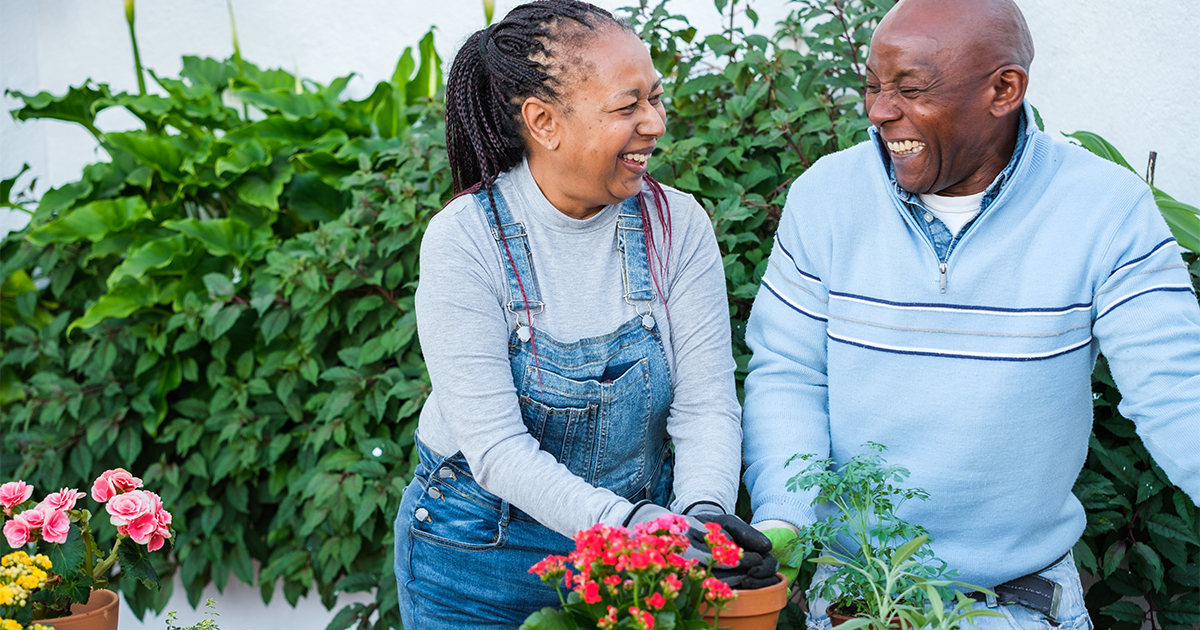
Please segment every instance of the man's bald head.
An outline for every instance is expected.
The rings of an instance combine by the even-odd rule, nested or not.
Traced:
[[[888,13],[877,28],[877,33],[892,30],[911,30],[938,36],[939,40],[946,39],[948,44],[955,41],[962,59],[995,66],[1016,65],[1028,71],[1034,57],[1034,44],[1023,14],[1013,0],[900,0]]]
[[[1033,48],[1025,20],[1012,0],[902,0],[886,16],[874,33],[867,61],[866,110],[888,150],[897,182],[907,191],[923,194],[966,195],[982,192],[1004,168],[1014,151]]]

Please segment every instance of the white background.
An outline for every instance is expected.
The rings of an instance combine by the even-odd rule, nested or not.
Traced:
[[[1196,110],[1200,84],[1200,0],[1018,0],[1033,32],[1038,54],[1032,68],[1029,98],[1039,109],[1050,133],[1092,130],[1112,142],[1140,172],[1150,149],[1159,152],[1156,185],[1182,201],[1200,206],[1200,127]],[[357,71],[347,95],[361,99],[377,81],[388,79],[401,52],[436,25],[436,46],[447,64],[462,39],[484,25],[480,0],[233,0],[243,57],[263,67],[280,67],[322,82]],[[44,90],[59,94],[89,78],[118,90],[137,91],[122,0],[0,0],[0,88],[32,94]],[[228,58],[232,51],[225,0],[141,0],[137,5],[138,40],[144,65],[165,76],[177,76],[183,54]],[[78,179],[83,165],[107,158],[86,131],[74,125],[52,121],[18,123],[0,114],[0,178],[13,176],[26,161],[32,168],[17,185],[20,190],[35,176],[35,193]],[[293,610],[278,593],[269,608],[263,606],[257,590],[233,581],[222,595],[210,587],[204,596],[217,598],[222,628],[320,630],[332,616],[314,597]],[[710,0],[673,0],[670,9],[687,15],[703,34],[715,32],[719,18]],[[786,0],[750,0],[767,34],[788,9]],[[134,127],[136,118],[110,109],[100,115],[98,125],[106,131]],[[178,586],[170,605],[186,623],[198,620]],[[24,215],[0,209],[0,234],[25,224]],[[162,619],[140,624],[123,608],[122,630],[165,627]],[[592,0],[612,11],[635,0]],[[497,19],[518,2],[497,0]],[[1,104],[6,111],[19,106],[16,100],[5,96]]]

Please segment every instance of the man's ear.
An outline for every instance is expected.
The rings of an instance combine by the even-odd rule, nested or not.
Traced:
[[[560,119],[561,113],[554,105],[536,97],[528,97],[522,105],[521,111],[527,132],[531,140],[547,150],[552,151],[557,149],[561,140],[560,136],[561,128]]]
[[[1024,68],[1018,65],[1008,65],[998,69],[993,75],[993,83],[994,91],[990,111],[997,118],[1004,118],[1022,106],[1028,84],[1028,75]]]

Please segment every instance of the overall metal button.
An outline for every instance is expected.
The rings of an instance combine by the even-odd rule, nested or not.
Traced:
[[[430,487],[428,490],[428,496],[435,499],[441,499],[443,495],[439,489],[435,487]]]
[[[443,467],[438,470],[438,477],[445,479],[457,479],[455,474],[450,468]]]
[[[419,521],[431,521],[428,510],[424,508],[418,508],[414,513],[414,518]]]
[[[934,218],[934,214],[926,212],[924,216],[924,220],[927,222],[932,222]]]

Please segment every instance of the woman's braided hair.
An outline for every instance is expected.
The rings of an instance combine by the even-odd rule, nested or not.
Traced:
[[[633,29],[602,8],[577,0],[537,0],[516,7],[499,22],[470,35],[454,58],[446,84],[446,141],[455,195],[486,189],[502,242],[526,304],[524,287],[504,237],[492,191],[496,177],[521,163],[529,151],[522,130],[521,108],[525,99],[531,96],[554,102],[563,102],[572,60],[566,55],[611,26],[633,33]],[[665,303],[657,276],[666,274],[667,263],[656,245],[645,202],[638,195],[648,253],[658,262],[659,272],[651,274],[660,298]],[[670,254],[670,210],[662,187],[647,174],[644,178],[651,190],[660,223],[664,226],[664,249]],[[531,329],[533,316],[527,311]]]

